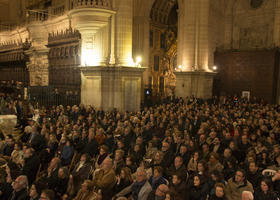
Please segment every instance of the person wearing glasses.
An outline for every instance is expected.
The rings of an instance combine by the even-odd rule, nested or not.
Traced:
[[[230,200],[240,200],[242,197],[242,192],[245,191],[249,191],[253,193],[254,192],[252,184],[247,180],[245,172],[243,169],[238,169],[235,174],[235,176],[229,179],[226,188],[226,197]]]
[[[162,185],[159,185],[155,191],[150,192],[149,196],[148,196],[147,200],[164,200],[166,195],[166,194],[169,190],[168,186],[164,184],[160,184]]]

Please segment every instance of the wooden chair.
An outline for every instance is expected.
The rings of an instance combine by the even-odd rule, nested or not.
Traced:
[[[71,172],[77,163],[77,162],[80,158],[80,154],[76,151],[75,151],[73,156],[69,167],[69,171]]]
[[[38,181],[40,178],[41,177],[40,174],[42,166],[42,164],[40,164],[36,174],[36,179],[34,180]]]

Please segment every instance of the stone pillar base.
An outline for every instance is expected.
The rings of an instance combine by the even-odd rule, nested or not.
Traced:
[[[175,96],[185,98],[192,95],[198,98],[202,98],[204,99],[211,98],[212,96],[213,78],[216,73],[212,72],[195,71],[193,72],[175,72],[176,77],[176,81]]]
[[[98,109],[102,109],[106,111],[111,110],[115,108],[121,111],[135,111],[140,109],[141,100],[142,82],[142,74],[145,68],[119,67],[81,67],[81,79],[82,83],[81,90],[81,103],[85,105],[91,105]]]

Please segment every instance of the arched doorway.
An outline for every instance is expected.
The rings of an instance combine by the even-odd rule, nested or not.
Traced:
[[[148,69],[149,73],[149,77],[148,82],[144,87],[152,91],[153,101],[155,102],[158,100],[165,98],[174,94],[176,78],[174,72],[177,65],[177,44],[178,22],[178,4],[177,0],[155,0],[150,12],[150,21],[149,44],[149,65]]]

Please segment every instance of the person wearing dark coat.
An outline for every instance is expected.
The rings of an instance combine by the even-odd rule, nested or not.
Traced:
[[[177,155],[182,157],[183,161],[183,163],[186,167],[189,161],[191,156],[189,150],[188,152],[188,147],[184,144],[183,143],[180,147],[180,150],[178,154]]]
[[[68,139],[66,142],[66,144],[63,148],[62,152],[61,153],[61,164],[64,166],[66,166],[70,164],[72,160],[72,158],[74,154],[74,149],[72,145]]]
[[[45,141],[44,136],[43,138],[37,130],[37,127],[36,126],[32,126],[32,133],[31,131],[29,139],[28,141],[28,145],[29,143],[31,147],[37,151],[43,150],[42,149],[46,146]]]
[[[280,169],[279,169],[272,178],[274,191],[280,191]],[[278,195],[280,195],[280,192],[278,192]]]
[[[55,193],[57,198],[61,198],[62,197],[64,193],[66,193],[68,185],[69,177],[69,175],[67,167],[61,167],[60,169],[59,167],[58,174],[58,178],[55,185],[53,189]]]
[[[7,137],[6,135],[6,140],[7,142],[4,146],[3,151],[3,155],[7,156],[11,156],[12,153],[14,149],[15,142],[14,138],[10,135],[8,135]]]
[[[39,158],[32,148],[28,148],[25,152],[24,155],[24,159],[23,163],[22,174],[27,176],[30,184],[35,180],[37,172],[39,168],[40,164],[40,160]]]
[[[186,192],[187,194],[187,188],[186,184],[182,178],[183,176],[180,174],[173,174],[172,177],[172,182],[170,184],[170,189],[174,191],[176,193],[178,200],[184,200],[187,195]]]
[[[44,188],[46,188],[46,187],[43,183],[39,182],[34,182],[30,188],[29,193],[29,200],[39,200],[40,196],[41,193]]]
[[[165,172],[166,177],[169,179],[173,176],[172,175],[176,174],[177,173],[181,175],[183,180],[185,180],[187,177],[187,170],[184,164],[183,165],[183,161],[182,157],[178,156],[176,156],[174,160],[174,164],[172,164],[170,168],[168,168]]]
[[[163,153],[163,157],[161,162],[160,165],[161,166],[165,169],[169,168],[172,163],[174,159],[174,155],[170,147],[170,144],[168,142],[164,141],[163,143],[162,141],[162,146],[161,150]]]
[[[19,175],[13,183],[12,185],[13,189],[13,192],[12,192],[10,197],[9,200],[28,200],[29,198],[27,190],[28,185],[28,181],[27,176],[23,175],[20,176]]]
[[[132,175],[131,174],[131,170],[127,167],[125,167],[121,169],[121,172],[119,176],[117,176],[117,182],[115,186],[115,190],[114,188],[115,193],[118,193],[119,192],[133,183]]]
[[[214,194],[210,196],[209,200],[227,200],[226,196],[225,195],[225,185],[222,183],[216,183],[215,186],[215,192]]]
[[[247,179],[253,186],[255,192],[260,186],[261,180],[263,179],[262,170],[260,170],[255,161],[253,161],[249,163],[249,171],[247,173]]]
[[[195,174],[193,184],[192,182],[188,188],[187,193],[185,200],[206,200],[207,198],[207,192],[208,188],[206,182],[205,184],[203,179],[200,175],[196,175]]]
[[[147,200],[164,200],[166,195],[166,194],[169,190],[168,186],[164,184],[160,184],[162,185],[159,185],[157,189],[155,191],[151,191],[147,198]]]
[[[91,157],[95,157],[97,155],[98,151],[98,145],[94,138],[95,137],[93,129],[89,129],[88,140],[88,141],[84,147],[83,151],[82,152],[82,153],[86,153],[90,155]]]
[[[263,178],[260,184],[260,188],[254,193],[254,199],[257,200],[276,200],[278,199],[276,194],[273,190],[272,184],[272,180],[269,178]]]
[[[153,191],[155,191],[159,185],[164,184],[168,185],[167,184],[167,181],[162,177],[163,169],[162,167],[158,166],[156,166],[153,171],[153,175],[149,178],[149,182],[152,187]]]
[[[84,181],[84,180],[88,178],[89,174],[91,169],[90,158],[88,154],[83,154],[81,157],[79,162],[77,163],[72,172],[72,176],[71,176],[73,181],[74,193],[78,192],[81,186],[81,185]]]

